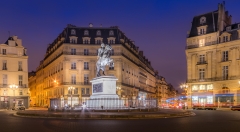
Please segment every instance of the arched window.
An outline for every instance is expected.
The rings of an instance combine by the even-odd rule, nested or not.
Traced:
[[[109,32],[109,36],[113,36],[114,34],[113,30],[110,30]]]
[[[73,28],[71,31],[71,35],[76,35],[76,32]]]
[[[206,16],[205,18],[204,16],[200,18],[200,24],[202,24],[206,23]]]
[[[99,29],[96,33],[97,36],[101,36],[101,31]]]
[[[89,31],[87,30],[85,30],[84,33],[84,35],[89,35]]]

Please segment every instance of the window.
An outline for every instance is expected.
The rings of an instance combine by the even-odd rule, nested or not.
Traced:
[[[76,55],[76,49],[74,48],[72,49],[71,50],[71,55]]]
[[[21,75],[19,75],[18,79],[19,77],[19,86],[23,86],[23,76]]]
[[[70,43],[77,43],[76,39],[74,38],[70,38]]]
[[[200,18],[200,24],[202,24],[206,23],[206,16],[205,18],[204,16]]]
[[[7,70],[7,61],[5,60],[3,60],[3,65],[2,70]]]
[[[8,79],[7,74],[3,74],[3,85],[7,85],[8,81]]]
[[[85,44],[89,44],[89,40],[86,39],[82,42]]]
[[[89,35],[89,31],[87,30],[85,30],[84,33],[84,35]]]
[[[198,90],[198,86],[197,85],[193,85],[192,87],[192,91],[197,91]]]
[[[6,55],[6,49],[2,49],[2,54],[5,55]]]
[[[225,42],[229,41],[228,38],[228,36],[223,36],[223,42]]]
[[[84,70],[89,70],[89,63],[88,62],[84,62]]]
[[[23,95],[23,91],[21,90],[19,90],[19,95]]]
[[[109,40],[109,44],[114,44],[115,43],[114,40]]]
[[[96,44],[101,44],[101,40],[96,40]]]
[[[89,88],[86,88],[86,94],[90,94]]]
[[[78,88],[75,88],[74,90],[74,94],[78,94]]]
[[[85,94],[85,88],[81,88],[81,94]]]
[[[89,55],[88,49],[84,49],[84,55]]]
[[[213,90],[213,85],[211,84],[209,85],[207,85],[207,90]]]
[[[72,62],[71,65],[71,69],[76,69],[76,62]]]
[[[206,85],[199,85],[199,90],[206,90]]]
[[[71,35],[76,35],[76,32],[73,28],[71,31]]]
[[[229,27],[226,27],[226,31],[227,31],[231,30],[231,26],[227,26]]]
[[[199,69],[199,78],[200,80],[204,80],[205,76],[205,69]]]
[[[201,47],[205,45],[205,39],[200,39],[199,42],[199,46]]]
[[[199,61],[201,64],[205,62],[205,55],[200,55],[199,57]]]
[[[18,71],[23,71],[22,66],[22,61],[18,61]]]
[[[114,70],[114,67],[109,67],[109,70]]]
[[[222,61],[228,61],[228,51],[223,51],[223,56]]]
[[[223,80],[228,80],[228,66],[223,66]]]
[[[109,36],[113,36],[114,34],[113,30],[110,30],[109,32]]]
[[[89,84],[89,75],[88,74],[84,74],[84,84]]]
[[[76,74],[72,74],[71,77],[71,82],[72,84],[76,84]]]
[[[96,33],[97,36],[101,36],[101,31],[99,29]]]
[[[205,32],[204,28],[201,28],[200,30],[200,34],[205,34]]]
[[[213,96],[207,96],[207,104],[213,104]]]

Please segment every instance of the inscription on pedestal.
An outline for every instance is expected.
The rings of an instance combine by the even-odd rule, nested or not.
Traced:
[[[93,93],[103,92],[103,83],[99,83],[97,84],[93,84]]]

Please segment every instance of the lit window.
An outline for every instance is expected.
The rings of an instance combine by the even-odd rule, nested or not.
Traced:
[[[200,85],[199,88],[199,90],[206,90],[205,85]]]
[[[205,45],[205,39],[200,39],[199,42],[199,46],[201,47]]]
[[[71,35],[75,35],[76,33],[76,32],[73,28],[71,31]]]
[[[198,90],[198,86],[197,85],[193,85],[192,87],[192,91],[197,91]]]
[[[207,90],[213,90],[213,86],[214,85],[211,84],[207,85]]]

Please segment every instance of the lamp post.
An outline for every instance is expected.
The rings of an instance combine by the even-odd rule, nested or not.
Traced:
[[[180,88],[184,90],[186,96],[187,98],[187,94],[188,84],[187,83],[182,83],[180,86]],[[188,97],[187,100],[188,102]]]
[[[13,91],[14,101],[13,103],[15,107],[15,89],[19,88],[18,87],[17,85],[13,84],[11,86],[10,84],[10,89],[14,90]]]
[[[69,92],[70,90],[71,96],[71,109],[72,107],[72,90],[74,90],[76,88],[71,86],[69,87],[68,88]]]

